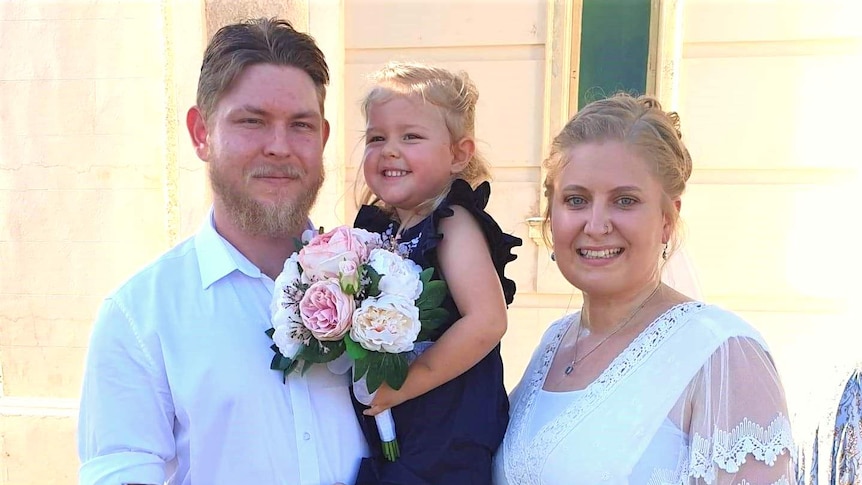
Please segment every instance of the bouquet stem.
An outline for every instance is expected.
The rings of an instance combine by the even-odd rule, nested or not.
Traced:
[[[389,461],[394,461],[399,457],[400,452],[395,432],[395,426],[391,411],[388,409],[375,416],[375,420],[381,440],[384,457]]]

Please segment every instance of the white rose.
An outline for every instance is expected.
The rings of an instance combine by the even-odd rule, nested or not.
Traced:
[[[385,295],[379,298],[369,298],[363,301],[359,309],[354,313],[352,326],[350,330],[350,337],[367,350],[391,353],[399,353],[413,350],[413,344],[422,328],[419,319],[419,310],[412,302],[400,297],[392,295]]]
[[[400,296],[412,302],[421,296],[423,286],[419,276],[422,270],[420,266],[408,259],[403,258],[389,251],[382,249],[374,249],[370,254],[368,263],[376,272],[382,276],[378,286],[381,292],[386,295]]]
[[[285,261],[282,272],[278,275],[274,283],[274,293],[271,301],[270,314],[274,316],[283,311],[291,307],[293,312],[298,316],[298,303],[301,296],[297,294],[296,286],[300,279],[300,267],[298,263],[298,256],[295,252]],[[273,318],[273,324],[276,325],[275,318]]]
[[[279,350],[279,352],[287,358],[294,359],[296,355],[302,347],[303,343],[300,339],[295,338],[290,325],[281,325],[274,327],[272,338]]]
[[[279,275],[276,280],[276,285],[278,285],[280,280],[285,284],[291,284],[300,280],[300,267],[298,261],[298,253],[293,253],[284,263],[282,272]]]

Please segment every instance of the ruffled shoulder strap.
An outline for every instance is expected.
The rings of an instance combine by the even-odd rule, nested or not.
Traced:
[[[433,213],[433,221],[436,234],[429,238],[429,242],[424,248],[425,256],[437,268],[436,251],[437,244],[444,236],[437,231],[440,219],[455,215],[450,206],[457,205],[467,210],[479,224],[488,243],[492,260],[501,283],[507,305],[512,303],[516,290],[516,283],[505,275],[505,266],[518,257],[511,252],[513,248],[522,245],[522,239],[503,232],[492,216],[485,211],[490,195],[490,185],[487,181],[479,185],[474,191],[465,180],[456,179],[452,184],[447,197]]]
[[[390,216],[379,207],[370,205],[364,205],[360,207],[354,221],[354,227],[365,229],[365,230],[382,234],[388,229],[392,223]]]

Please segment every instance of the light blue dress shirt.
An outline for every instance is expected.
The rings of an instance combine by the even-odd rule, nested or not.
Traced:
[[[81,485],[118,485],[127,483],[201,485],[330,485],[336,482],[353,483],[361,457],[368,452],[352,406],[349,393],[350,375],[334,375],[324,366],[316,366],[303,377],[293,373],[284,383],[281,372],[269,369],[273,353],[265,330],[271,327],[269,309],[275,283],[216,232],[210,214],[200,231],[130,279],[104,301],[93,328],[83,384],[78,433]]]

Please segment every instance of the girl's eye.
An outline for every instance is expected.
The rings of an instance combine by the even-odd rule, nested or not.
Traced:
[[[409,133],[410,134],[405,134],[404,137],[405,140],[417,140],[422,138],[420,136],[415,134]]]
[[[370,136],[366,138],[366,144],[376,142],[383,141],[383,137],[381,136]]]

